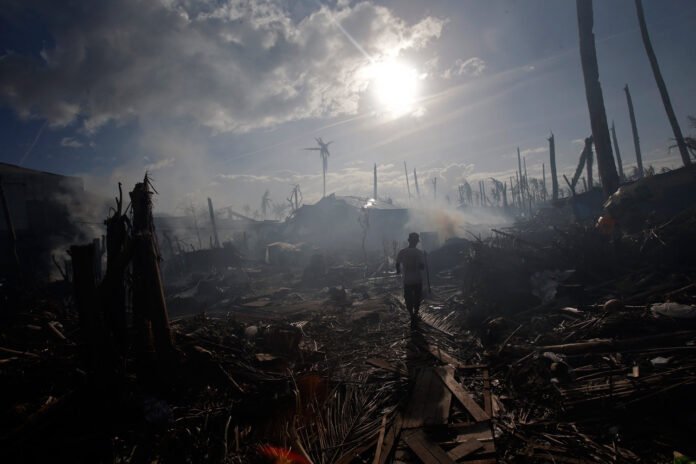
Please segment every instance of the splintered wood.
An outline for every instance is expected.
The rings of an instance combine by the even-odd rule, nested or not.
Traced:
[[[489,376],[486,366],[480,365],[468,366],[436,344],[427,342],[419,333],[414,344],[419,352],[429,358],[428,363],[410,374],[411,393],[401,413],[397,413],[390,426],[383,422],[378,447],[373,464],[389,463],[392,457],[398,461],[419,462],[430,464],[473,463],[484,464],[496,462],[496,451],[491,422],[492,412]],[[367,362],[376,367],[393,372],[398,370],[385,360],[371,359]],[[478,385],[483,391],[470,391],[465,385]],[[484,399],[482,405],[476,398]],[[475,379],[474,383],[466,381]]]

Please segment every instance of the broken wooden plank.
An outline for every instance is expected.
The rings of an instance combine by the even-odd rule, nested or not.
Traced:
[[[438,378],[438,376],[432,368],[427,368],[420,371],[416,379],[414,388],[410,398],[404,418],[403,428],[415,428],[422,427],[426,425],[435,425],[447,423],[451,401],[451,393],[442,383]]]
[[[492,400],[490,390],[490,379],[488,369],[484,369],[483,374],[483,387],[484,405],[484,409],[486,413],[490,416],[492,416]]]
[[[27,351],[23,351],[11,349],[10,348],[0,347],[0,353],[6,354],[14,356],[23,356],[35,359],[39,359],[41,357],[40,356],[34,353]]]
[[[434,346],[423,342],[418,345],[443,363],[451,365],[457,368],[464,366],[462,362],[453,356],[444,351],[437,346]]]
[[[448,456],[454,461],[456,461],[477,451],[482,448],[483,448],[483,444],[476,440],[471,440],[463,443],[457,446],[448,452]]]
[[[474,401],[469,392],[465,390],[463,386],[454,379],[451,368],[438,368],[436,371],[438,376],[442,382],[452,393],[462,405],[473,417],[476,421],[480,422],[490,420],[490,415],[484,410]]]
[[[376,447],[375,455],[373,460],[373,464],[377,464],[380,462],[382,449],[384,442],[386,430],[387,420],[387,413],[382,418],[381,424]]]
[[[401,414],[397,414],[392,424],[386,432],[383,440],[381,446],[378,447],[374,462],[374,464],[386,464],[393,448],[396,443],[401,432],[403,421]]]
[[[404,438],[405,441],[409,447],[421,460],[425,464],[453,464],[455,463],[442,448],[428,439],[428,438],[422,430],[417,430],[407,434]]]

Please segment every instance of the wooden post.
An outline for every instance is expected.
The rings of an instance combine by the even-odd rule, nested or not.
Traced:
[[[9,251],[14,269],[15,277],[19,277],[20,269],[20,261],[18,256],[16,242],[17,242],[16,235],[7,199],[2,184],[2,180],[0,177],[0,199],[2,204],[3,212],[9,235]]]
[[[150,338],[148,329],[151,327],[155,351],[159,361],[169,361],[174,352],[159,265],[159,250],[152,217],[152,193],[149,188],[150,182],[146,174],[144,181],[135,185],[134,189],[130,194],[133,212],[133,313],[138,325],[140,357],[146,357]]]
[[[614,151],[616,155],[616,159],[618,167],[619,176],[621,180],[625,179],[625,175],[623,169],[622,160],[616,134],[615,129],[614,121],[612,121],[611,130],[610,128],[614,147]]]
[[[555,149],[555,138],[552,132],[548,140],[549,142],[550,164],[551,175],[552,189],[552,200],[557,201],[559,197],[559,186],[558,182],[556,162]]]
[[[653,73],[671,126],[674,134],[683,163],[686,167],[692,163],[678,121],[674,112],[668,92],[653,48],[651,42],[647,28],[642,4],[642,0],[635,0],[635,4],[643,43],[650,62]]]
[[[624,88],[626,96],[632,130],[638,170],[638,174],[641,179],[644,175],[644,173],[640,143],[632,99],[628,85],[626,84]]]
[[[409,181],[408,174],[407,165],[405,160],[404,162],[405,176],[407,191],[408,197],[410,201],[411,198],[411,194]]]
[[[619,181],[613,157],[609,132],[601,87],[599,77],[593,28],[593,7],[592,0],[576,0],[581,58],[586,95],[592,130],[593,138],[597,154],[598,171],[605,196],[613,194],[618,187]]]
[[[216,226],[215,215],[211,198],[206,199],[208,202],[209,212],[214,242],[213,240],[213,244],[215,248],[219,248],[220,246],[217,230]]]

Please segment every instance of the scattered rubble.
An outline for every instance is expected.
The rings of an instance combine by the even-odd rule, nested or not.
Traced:
[[[3,385],[1,431],[3,462],[69,461],[76,462],[291,462],[296,463],[403,462],[669,462],[676,456],[694,456],[696,363],[696,248],[692,243],[696,209],[682,208],[669,218],[651,215],[640,228],[605,231],[590,221],[561,220],[547,209],[511,227],[494,229],[488,237],[452,238],[428,254],[432,285],[419,322],[411,327],[400,296],[400,281],[391,269],[389,253],[366,260],[361,250],[340,254],[294,242],[268,242],[264,259],[248,258],[233,244],[192,252],[183,250],[161,263],[151,212],[151,189],[147,178],[132,191],[133,217],[126,216],[121,199],[107,221],[107,266],[102,280],[93,274],[94,244],[72,247],[72,279],[14,291],[11,300],[7,284],[0,288],[8,305],[0,335],[0,381]]]

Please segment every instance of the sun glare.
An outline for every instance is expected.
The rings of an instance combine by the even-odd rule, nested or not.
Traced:
[[[418,93],[418,88],[419,78],[415,69],[403,63],[395,61],[387,61],[371,65],[371,73],[372,83],[376,99],[384,110],[393,116],[398,117],[413,113],[416,109],[416,101]]]

